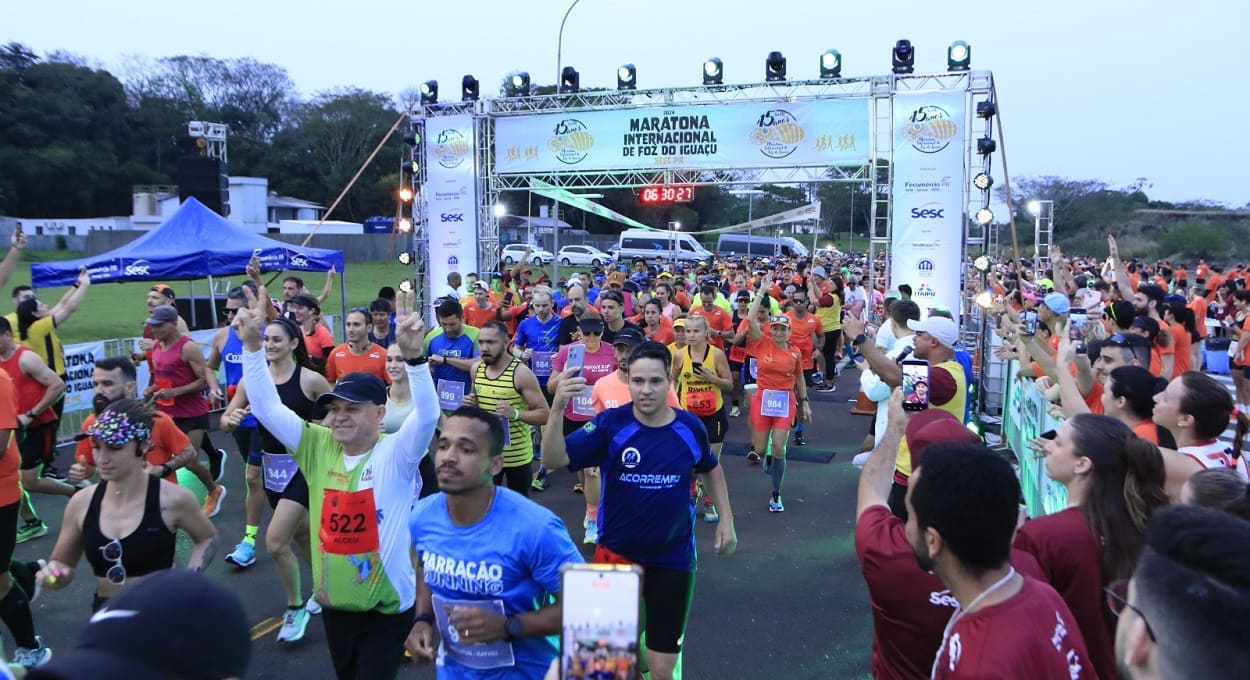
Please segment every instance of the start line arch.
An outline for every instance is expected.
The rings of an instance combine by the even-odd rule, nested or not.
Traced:
[[[485,272],[497,264],[501,247],[495,206],[503,192],[543,188],[578,189],[637,188],[666,184],[723,187],[764,184],[868,183],[871,194],[870,263],[885,256],[887,284],[910,283],[922,308],[941,306],[957,312],[963,308],[961,288],[968,246],[986,246],[986,228],[969,217],[988,204],[988,191],[971,192],[971,171],[990,172],[990,155],[977,147],[979,138],[993,138],[992,118],[978,115],[978,104],[994,101],[993,76],[988,70],[750,84],[586,92],[426,104],[409,121],[418,142],[413,151],[413,215],[420,293],[428,306],[450,272]]]

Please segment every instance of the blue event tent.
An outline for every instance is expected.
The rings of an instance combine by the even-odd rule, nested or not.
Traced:
[[[260,257],[262,271],[270,272],[287,270],[324,272],[333,267],[341,274],[344,270],[344,257],[341,251],[297,246],[252,233],[214,213],[194,198],[188,198],[174,215],[158,228],[112,251],[91,257],[65,261],[32,264],[32,285],[35,289],[74,284],[82,267],[87,268],[92,282],[167,281],[209,278],[242,274],[253,255]]]

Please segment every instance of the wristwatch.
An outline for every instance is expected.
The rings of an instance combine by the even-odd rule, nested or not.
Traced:
[[[423,622],[434,626],[435,621],[435,617],[434,613],[430,612],[425,612],[423,613],[418,613],[414,618],[414,622]]]
[[[417,366],[425,364],[429,361],[429,355],[423,355],[413,358],[405,358],[404,361],[410,366]]]
[[[521,636],[523,626],[523,622],[516,616],[506,616],[505,629],[507,639],[511,640]]]
[[[163,474],[160,476],[166,477],[174,473],[174,469],[167,463],[163,463],[162,466]]]
[[[852,345],[857,346],[867,341],[867,337],[865,333],[861,333],[855,337],[852,342]]]

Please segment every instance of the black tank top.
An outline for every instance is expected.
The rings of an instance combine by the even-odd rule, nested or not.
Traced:
[[[306,396],[302,389],[300,379],[303,368],[297,364],[291,376],[286,382],[275,386],[282,403],[305,421],[316,420],[324,417],[324,408],[317,407],[315,403]],[[270,453],[287,453],[285,448],[262,424],[260,428],[262,451]]]
[[[174,562],[175,548],[175,533],[169,530],[161,517],[160,504],[160,477],[149,476],[143,515],[140,523],[134,532],[119,540],[122,547],[122,563],[128,577],[136,577],[171,568]],[[114,563],[105,559],[101,549],[113,540],[104,536],[100,530],[100,512],[102,500],[106,494],[108,481],[101,481],[94,492],[85,516],[82,528],[84,551],[95,576],[104,578]]]

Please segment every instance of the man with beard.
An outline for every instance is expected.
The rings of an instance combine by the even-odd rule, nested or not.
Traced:
[[[588,308],[586,293],[580,286],[571,286],[566,293],[566,297],[570,313],[561,319],[557,338],[558,346],[570,345],[579,338],[578,323]]]
[[[584,562],[558,515],[491,480],[503,471],[505,426],[496,413],[465,405],[448,415],[436,444],[435,457],[440,493],[420,500],[412,511],[409,523],[412,544],[418,556],[416,616],[405,646],[419,664],[439,659],[439,678],[517,678],[541,680],[558,651],[550,640],[561,632],[560,575],[563,564]],[[436,628],[442,641],[439,650],[433,645]]]
[[[371,322],[368,310],[361,308],[353,308],[346,315],[344,323],[347,341],[332,350],[327,360],[325,373],[327,380],[333,383],[349,373],[362,372],[372,374],[389,384],[390,378],[386,371],[386,349],[369,340],[369,330]]]
[[[178,484],[176,470],[185,466],[196,457],[196,450],[188,438],[167,415],[157,412],[153,422],[153,430],[150,441],[151,447],[144,455],[150,474],[158,475],[173,483]],[[87,416],[80,428],[83,433],[89,432],[98,415],[109,405],[122,399],[135,399],[137,394],[137,375],[133,362],[123,357],[109,357],[98,360],[95,364],[92,377],[94,392],[93,403],[93,413]],[[92,438],[88,437],[78,441],[75,450],[75,462],[69,469],[68,478],[71,483],[77,484],[93,476],[95,469]]]
[[[947,443],[930,446],[912,475],[905,500],[908,518],[906,532],[920,569],[936,574],[958,604],[946,627],[930,676],[937,679],[1008,678],[1023,680],[1096,678],[1081,632],[1063,599],[1047,583],[1022,576],[1008,561],[1018,521],[1020,485],[1008,461],[982,445]]]

